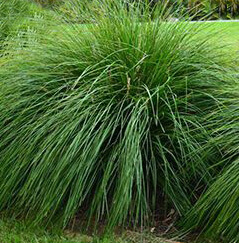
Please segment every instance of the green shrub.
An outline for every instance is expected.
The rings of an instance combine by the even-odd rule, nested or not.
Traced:
[[[0,209],[33,218],[34,222],[56,220],[65,226],[74,215],[80,213],[97,222],[103,218],[110,226],[150,222],[156,211],[164,205],[174,207],[179,215],[184,215],[201,194],[202,188],[209,186],[220,170],[224,151],[214,141],[214,133],[209,118],[212,112],[219,113],[221,106],[220,100],[224,95],[227,87],[234,82],[234,77],[208,35],[206,40],[200,37],[200,31],[204,26],[185,22],[165,22],[161,18],[152,22],[149,14],[142,15],[142,9],[130,9],[126,11],[121,5],[112,6],[104,10],[105,15],[93,16],[98,20],[96,25],[59,25],[55,32],[47,36],[39,43],[31,42],[30,48],[24,48],[9,58],[0,70],[1,83],[0,94]]]
[[[184,14],[188,15],[192,17],[196,20],[201,19],[221,19],[221,18],[225,19],[238,18],[239,10],[239,1],[237,0],[175,0],[171,0],[167,1],[174,7],[174,10],[176,10],[180,8]],[[177,14],[177,11],[175,11],[174,12],[174,14]]]

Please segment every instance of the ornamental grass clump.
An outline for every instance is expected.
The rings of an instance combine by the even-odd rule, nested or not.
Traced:
[[[36,222],[48,222],[56,220],[64,226],[77,214],[94,222],[105,221],[109,227],[126,224],[133,225],[149,223],[162,207],[174,208],[179,216],[184,215],[201,194],[203,188],[209,186],[221,168],[224,152],[213,139],[214,133],[210,122],[211,112],[218,113],[221,109],[221,99],[226,90],[235,81],[230,68],[208,36],[199,37],[204,25],[182,22],[170,22],[162,15],[154,21],[146,10],[132,7],[126,8],[119,5],[111,5],[103,15],[95,16],[96,24],[82,25],[66,23],[57,27],[56,31],[41,37],[41,42],[32,42],[13,56],[9,56],[0,72],[0,209],[33,219]]]

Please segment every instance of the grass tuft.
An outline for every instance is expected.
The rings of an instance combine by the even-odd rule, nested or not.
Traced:
[[[16,215],[32,218],[36,222],[48,223],[53,220],[60,222],[63,227],[77,214],[95,222],[105,221],[110,228],[116,225],[144,225],[151,222],[159,208],[165,208],[159,215],[167,214],[167,209],[174,207],[180,217],[189,211],[204,189],[210,186],[222,168],[227,150],[216,137],[222,127],[221,122],[219,128],[213,126],[212,112],[219,118],[224,105],[223,98],[228,96],[228,87],[235,84],[234,72],[215,45],[210,40],[211,34],[199,36],[205,25],[181,21],[177,22],[168,21],[168,15],[161,14],[160,18],[152,20],[148,10],[133,6],[128,9],[112,2],[111,8],[102,6],[104,14],[94,16],[97,24],[80,25],[70,22],[60,25],[46,36],[40,35],[36,42],[26,37],[26,44],[17,49],[14,55],[8,55],[0,71],[0,192],[0,210],[5,210]]]

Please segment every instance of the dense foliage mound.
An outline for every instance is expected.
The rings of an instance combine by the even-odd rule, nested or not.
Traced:
[[[153,22],[151,17],[139,9],[111,5],[103,15],[96,16],[97,24],[82,25],[68,24],[60,25],[53,31],[35,41],[27,37],[28,43],[9,52],[0,71],[0,209],[33,218],[37,222],[41,221],[48,222],[57,218],[64,226],[78,213],[97,222],[103,219],[111,226],[127,224],[149,223],[159,210],[162,215],[162,207],[175,208],[179,216],[185,215],[206,188],[210,186],[226,164],[230,166],[236,151],[228,149],[235,140],[222,120],[225,115],[230,122],[231,103],[227,100],[233,100],[234,94],[229,88],[236,84],[234,74],[211,40],[210,36],[200,35],[203,25],[194,23],[180,22],[167,22],[162,16]],[[219,188],[216,181],[211,188]],[[228,140],[224,144],[224,132]],[[209,205],[213,201],[206,200]]]

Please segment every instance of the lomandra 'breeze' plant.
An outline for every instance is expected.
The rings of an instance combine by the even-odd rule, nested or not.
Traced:
[[[107,5],[101,3],[101,14],[93,17],[95,24],[81,25],[76,23],[59,25],[49,36],[41,36],[40,41],[31,43],[17,52],[13,50],[0,72],[1,81],[0,94],[0,209],[31,218],[36,222],[49,222],[57,218],[65,226],[76,214],[99,223],[103,218],[109,227],[126,224],[135,225],[148,223],[162,206],[174,207],[179,216],[185,215],[206,187],[210,185],[215,177],[222,169],[222,162],[229,163],[224,157],[224,149],[215,142],[216,130],[211,124],[211,113],[219,114],[223,108],[222,99],[227,92],[227,88],[235,82],[229,67],[210,40],[210,36],[201,38],[202,26],[185,22],[172,22],[162,13],[164,8],[160,8],[161,15],[154,20],[146,7],[142,8],[132,5],[118,4],[112,3]]]

